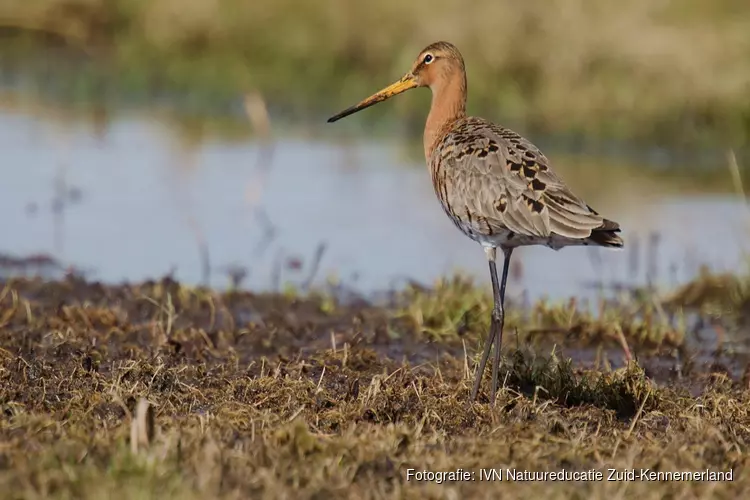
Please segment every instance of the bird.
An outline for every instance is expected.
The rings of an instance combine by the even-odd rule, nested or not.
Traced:
[[[482,246],[488,262],[493,294],[493,305],[489,330],[475,375],[470,401],[475,402],[493,343],[492,378],[489,402],[494,405],[496,398],[505,312],[505,292],[510,262],[514,249],[524,246],[539,245],[558,250],[570,246],[592,246],[622,248],[624,244],[618,223],[603,217],[573,192],[552,169],[551,163],[541,150],[527,139],[510,129],[485,119],[466,115],[467,79],[464,59],[457,47],[447,41],[438,41],[429,45],[420,52],[407,73],[397,81],[326,120],[331,123],[414,88],[425,87],[431,89],[432,99],[423,134],[424,154],[435,193],[445,214],[461,232]],[[499,281],[497,271],[497,248],[503,253],[503,270]]]

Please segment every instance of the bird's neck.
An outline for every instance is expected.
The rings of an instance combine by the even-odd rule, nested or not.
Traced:
[[[432,102],[429,114],[427,118],[423,139],[425,156],[428,163],[434,149],[442,138],[448,131],[454,122],[466,116],[466,98],[467,86],[465,74],[462,70],[454,73],[449,77],[437,82],[431,86],[432,94]]]

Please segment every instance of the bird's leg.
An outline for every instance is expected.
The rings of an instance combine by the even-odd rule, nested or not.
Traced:
[[[475,401],[483,376],[490,351],[495,339],[495,330],[496,326],[494,310],[498,308],[494,307],[491,319],[491,323],[488,335],[485,344],[483,353],[478,368],[475,373],[475,379],[471,395],[471,401]],[[489,263],[493,285],[493,290],[496,280],[497,282],[496,265],[494,260],[490,260]]]
[[[503,306],[505,287],[508,272],[510,256],[512,249],[504,250],[505,257],[504,262],[502,285],[498,282],[496,266],[496,248],[486,248],[485,250],[489,263],[493,291],[494,305],[491,317],[491,324],[488,336],[485,345],[483,354],[477,371],[475,375],[475,380],[471,396],[471,401],[475,400],[482,380],[491,347],[495,342],[496,346],[495,357],[493,368],[493,384],[491,392],[491,402],[494,402],[497,383],[497,372],[499,364],[500,345],[502,338],[502,329],[504,318]]]
[[[501,281],[498,291],[496,272],[493,261],[492,270],[494,278],[493,284],[494,304],[492,315],[492,321],[494,325],[495,335],[495,346],[492,370],[492,382],[490,403],[494,405],[498,381],[500,359],[504,322],[504,306],[505,292],[508,274],[512,248],[504,249],[504,261]]]

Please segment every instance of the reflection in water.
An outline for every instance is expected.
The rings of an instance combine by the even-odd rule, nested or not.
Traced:
[[[275,286],[279,280],[305,284],[316,259],[320,263],[314,284],[320,284],[333,273],[363,292],[389,288],[405,277],[427,283],[458,268],[474,274],[483,282],[489,281],[482,249],[459,233],[440,210],[425,168],[419,160],[404,160],[395,149],[369,144],[344,145],[288,139],[275,143],[272,169],[259,162],[265,143],[254,141],[176,143],[160,124],[144,119],[121,119],[110,122],[104,130],[69,121],[50,122],[26,113],[0,113],[0,145],[2,152],[0,195],[0,253],[19,255],[49,253],[62,261],[93,272],[92,278],[114,281],[154,278],[173,270],[177,279],[198,284],[205,276],[200,243],[204,243],[211,261],[211,285],[228,286],[230,273],[245,286],[260,289]],[[555,164],[559,172],[596,209],[619,221],[624,229],[626,250],[525,248],[518,251],[520,265],[513,270],[512,294],[526,289],[532,299],[541,295],[560,297],[587,293],[587,285],[599,281],[609,284],[645,284],[648,274],[662,285],[689,278],[703,262],[717,269],[735,269],[744,263],[743,251],[748,241],[747,212],[736,196],[687,194],[643,174],[579,158],[562,158]],[[55,227],[62,231],[63,245],[55,246]],[[262,216],[256,210],[256,200],[262,200]],[[64,212],[64,226],[54,218]]]

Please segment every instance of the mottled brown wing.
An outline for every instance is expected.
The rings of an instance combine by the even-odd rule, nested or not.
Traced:
[[[478,118],[467,118],[459,122],[443,139],[433,153],[432,164],[433,181],[436,191],[448,214],[467,230],[490,236],[505,230],[536,239],[549,238],[553,233],[566,238],[581,239],[589,237],[594,229],[603,227],[604,219],[571,192],[560,178],[550,169],[548,160],[538,148],[515,132]]]

